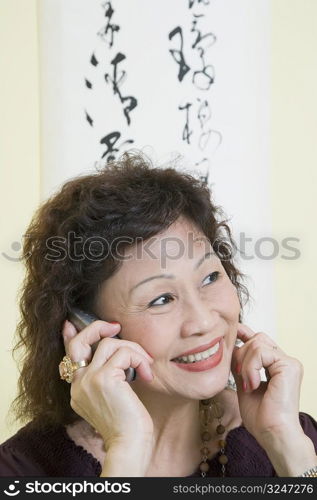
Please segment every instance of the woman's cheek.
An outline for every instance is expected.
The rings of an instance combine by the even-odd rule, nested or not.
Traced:
[[[153,317],[143,325],[139,331],[138,338],[138,342],[154,359],[163,358],[165,357],[167,352],[169,352],[170,348],[170,344],[175,337],[171,331],[171,327],[170,322],[164,321],[163,322],[163,318]]]
[[[229,280],[228,287],[223,288],[222,298],[222,302],[225,306],[226,312],[227,317],[233,321],[237,320],[238,322],[239,315],[241,308],[237,290],[235,286]]]
[[[153,357],[151,351],[155,351],[155,346],[159,338],[158,332],[153,329],[157,329],[157,325],[154,325],[152,321],[145,320],[144,318],[132,319],[134,320],[129,319],[127,323],[123,325],[122,332],[122,337],[126,340],[134,342],[139,344],[144,349]]]

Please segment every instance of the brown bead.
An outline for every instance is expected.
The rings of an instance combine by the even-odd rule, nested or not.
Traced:
[[[225,440],[219,440],[218,443],[220,447],[221,448],[225,448],[226,444],[227,444]]]
[[[222,454],[218,459],[219,463],[223,465],[227,464],[228,462],[228,457],[226,455]]]
[[[216,429],[217,434],[221,435],[222,434],[225,432],[225,427],[223,425],[219,424]]]
[[[211,434],[209,432],[205,431],[206,432],[203,432],[201,436],[203,441],[210,441],[211,438]]]
[[[212,399],[210,397],[209,399],[201,400],[202,405],[207,406],[208,406],[212,403]]]
[[[202,462],[200,465],[200,471],[203,472],[208,472],[209,468],[210,468],[208,463],[206,462]]]
[[[212,416],[209,408],[205,407],[200,410],[200,418],[202,425],[207,426],[212,420]]]
[[[205,447],[201,448],[200,452],[204,455],[208,455],[210,452],[210,451],[208,447]]]
[[[222,406],[219,402],[214,402],[211,407],[211,410],[210,410],[213,417],[214,418],[221,418],[224,414],[224,410]]]

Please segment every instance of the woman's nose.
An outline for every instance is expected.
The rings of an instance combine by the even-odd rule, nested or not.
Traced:
[[[210,332],[214,329],[218,322],[219,317],[219,313],[215,310],[210,302],[203,301],[199,299],[197,299],[187,304],[183,313],[182,336],[188,336],[198,334],[202,335]]]

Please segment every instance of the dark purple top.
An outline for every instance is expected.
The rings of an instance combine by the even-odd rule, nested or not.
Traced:
[[[48,427],[44,430],[38,430],[28,424],[0,446],[0,476],[19,476],[74,477],[90,476],[99,477],[102,469],[99,461],[95,458],[82,447],[77,445],[68,435],[64,426]],[[226,438],[227,443],[226,450],[228,461],[226,468],[226,476],[233,477],[275,477],[276,473],[264,450],[243,425],[229,431]],[[300,423],[305,433],[313,442],[317,454],[317,422],[308,414],[300,412],[299,417]],[[213,477],[221,476],[221,466],[218,461],[218,453],[208,461],[210,469],[206,476]],[[188,477],[197,477],[201,476],[198,465],[196,471]]]

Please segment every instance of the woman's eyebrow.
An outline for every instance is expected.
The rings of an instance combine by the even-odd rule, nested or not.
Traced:
[[[130,289],[129,294],[136,288],[143,284],[144,284],[155,279],[165,278],[168,279],[175,279],[175,275],[169,274],[161,274],[159,275],[155,275],[147,278],[135,285]],[[214,253],[215,252],[209,251],[197,262],[193,270],[197,270],[202,263],[205,259],[212,255],[214,255]]]
[[[214,255],[214,252],[212,251],[207,252],[201,259],[200,259],[196,265],[195,264],[194,270],[197,270],[204,260],[212,255]]]
[[[175,279],[175,276],[170,274],[159,274],[161,275],[156,275],[145,279],[140,282],[132,287],[129,292],[130,293],[136,288],[145,283],[155,279],[164,278],[171,279]]]

